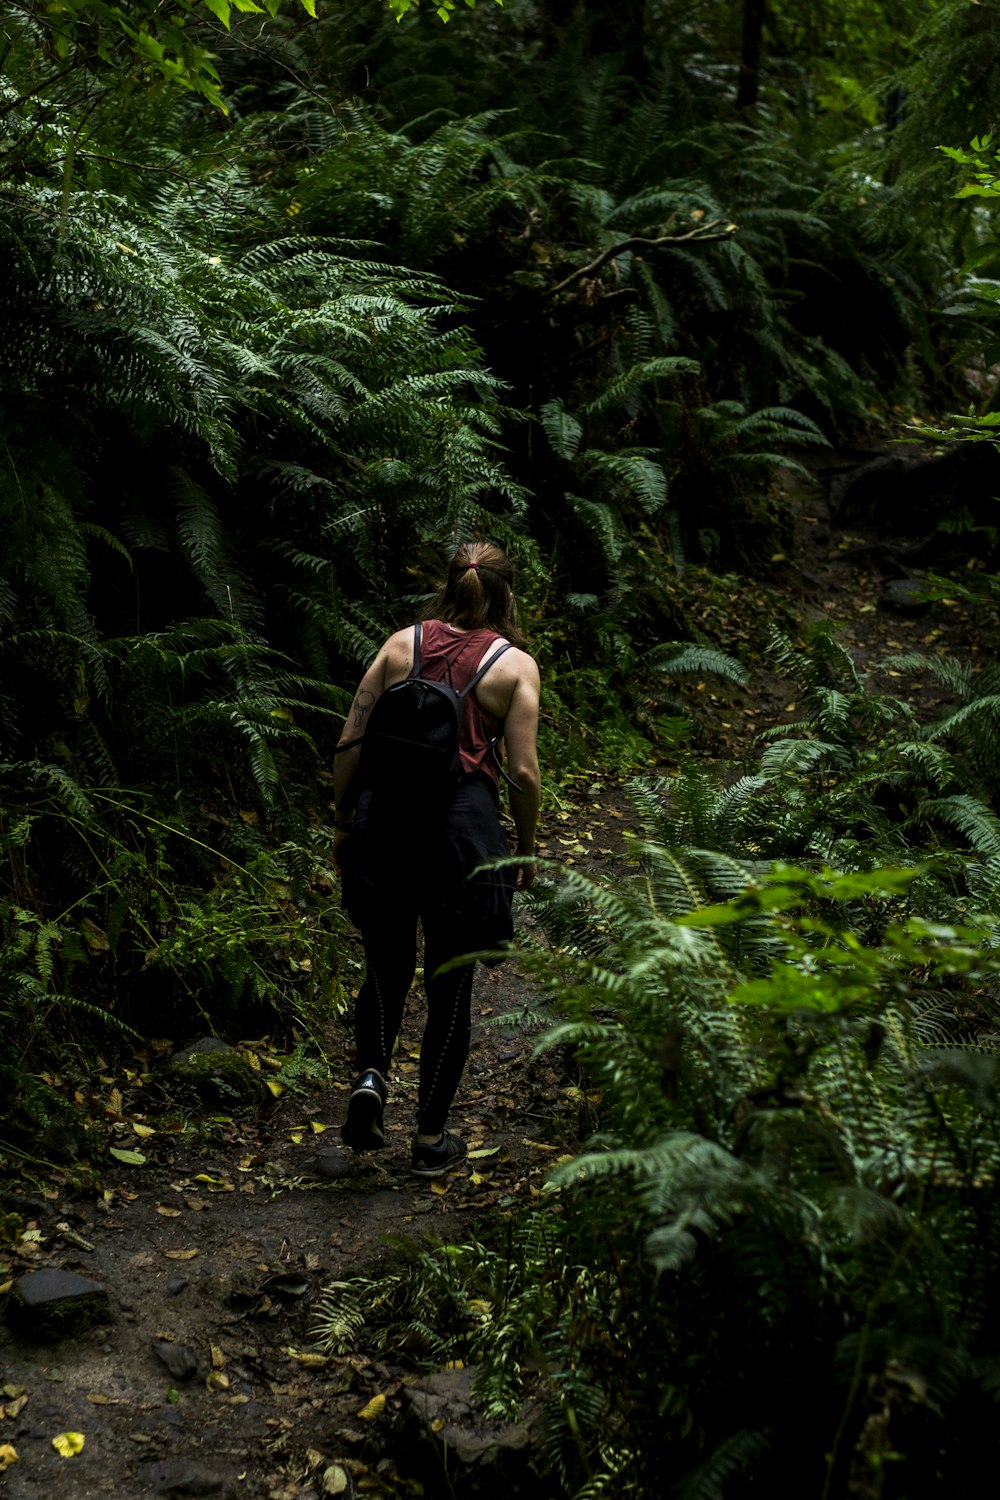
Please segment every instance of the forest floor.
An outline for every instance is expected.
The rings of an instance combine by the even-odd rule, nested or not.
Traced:
[[[458,1241],[540,1194],[548,1168],[580,1139],[580,1095],[555,1054],[535,1057],[531,1030],[493,1023],[529,999],[513,962],[478,976],[470,1061],[450,1124],[471,1147],[468,1164],[445,1179],[427,1183],[407,1176],[421,1018],[419,998],[412,996],[394,1070],[386,1152],[360,1160],[337,1144],[353,1062],[346,1023],[334,1026],[329,1043],[333,1082],[314,1092],[286,1093],[265,1110],[189,1123],[183,1134],[168,1128],[130,1083],[108,1072],[94,1084],[104,1089],[111,1142],[141,1152],[142,1163],[111,1159],[85,1187],[76,1169],[38,1173],[32,1185],[0,1191],[0,1221],[19,1226],[0,1246],[0,1284],[49,1266],[92,1278],[109,1294],[107,1320],[54,1344],[24,1340],[0,1325],[0,1446],[17,1454],[0,1475],[8,1500],[34,1500],[58,1487],[60,1500],[210,1494],[294,1500],[325,1494],[432,1495],[402,1472],[397,1422],[411,1377],[399,1363],[359,1344],[350,1355],[325,1355],[315,1347],[315,1308],[324,1286],[386,1265],[392,1235]],[[845,529],[832,521],[821,489],[795,485],[788,500],[795,533],[765,581],[727,580],[689,603],[706,637],[761,664],[763,628],[825,618],[838,621],[838,637],[880,692],[902,686],[891,673],[872,671],[881,657],[909,651],[987,654],[998,639],[997,613],[948,601],[915,610],[886,599],[887,578],[899,573],[896,541],[857,521]],[[542,854],[595,873],[629,868],[629,832],[638,828],[623,779],[597,773],[564,782],[546,804]],[[797,718],[792,686],[760,665],[748,689],[695,682],[686,690],[698,728],[694,750],[715,762],[737,761],[761,730]],[[931,679],[905,683],[907,696],[932,712],[939,689]],[[84,1447],[71,1458],[60,1457],[52,1438],[82,1434]]]

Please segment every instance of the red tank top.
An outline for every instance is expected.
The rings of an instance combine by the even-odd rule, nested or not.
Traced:
[[[439,620],[429,620],[422,623],[420,675],[429,679],[446,681],[459,692],[473,677],[492,644],[505,638],[496,632],[485,628],[460,633]],[[479,705],[475,688],[467,699],[459,747],[459,756],[463,772],[469,775],[481,770],[499,787],[498,759],[503,752],[502,723]],[[496,754],[492,748],[496,741]]]

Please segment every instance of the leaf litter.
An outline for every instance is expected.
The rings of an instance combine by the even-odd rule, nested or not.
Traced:
[[[391,1464],[377,1471],[367,1460],[371,1431],[397,1410],[404,1371],[358,1347],[344,1355],[320,1353],[310,1345],[311,1311],[324,1286],[372,1271],[383,1260],[387,1236],[428,1231],[445,1241],[473,1231],[477,1218],[508,1214],[540,1192],[546,1174],[574,1139],[579,1109],[597,1103],[565,1078],[557,1054],[531,1060],[532,1038],[493,1028],[490,1016],[520,1008],[528,996],[511,965],[480,973],[471,1058],[456,1101],[456,1116],[470,1146],[468,1167],[428,1184],[412,1180],[406,1170],[419,1060],[421,1005],[409,1002],[382,1161],[349,1161],[341,1176],[320,1169],[320,1159],[344,1159],[337,1134],[352,1066],[350,1038],[341,1025],[327,1039],[335,1073],[325,1090],[308,1095],[276,1087],[268,1109],[192,1122],[170,1114],[156,1088],[157,1070],[174,1046],[164,1037],[146,1045],[114,1076],[102,1058],[83,1082],[49,1074],[46,1081],[89,1110],[88,1124],[109,1136],[96,1183],[79,1168],[51,1169],[38,1191],[43,1203],[0,1235],[0,1286],[8,1288],[17,1275],[49,1265],[91,1277],[108,1288],[112,1318],[39,1358],[0,1334],[7,1384],[0,1388],[0,1471],[6,1478],[45,1462],[59,1465],[61,1500],[82,1500],[99,1487],[129,1494],[139,1446],[144,1460],[183,1457],[209,1468],[223,1464],[223,1478],[251,1500],[291,1500],[305,1493],[398,1495]],[[813,602],[800,600],[801,612],[847,620],[851,649],[865,669],[887,651],[969,649],[971,625],[960,611],[886,621],[849,551],[834,547],[822,557],[793,552],[825,586]],[[621,778],[588,772],[561,784],[558,807],[546,814],[539,842],[550,855],[585,870],[629,869],[637,822]],[[789,690],[764,675],[752,699],[744,692],[698,693],[696,751],[709,759],[730,756],[794,706]],[[753,653],[771,601],[747,588],[745,619],[730,595],[718,609],[710,594],[690,601],[695,623],[724,648]],[[150,1338],[164,1327],[196,1357],[199,1379],[170,1386],[150,1353]],[[266,1075],[279,1072],[281,1050],[266,1037],[240,1044]],[[30,1412],[38,1388],[62,1420],[45,1434]],[[314,1475],[306,1492],[294,1476]],[[178,1246],[176,1220],[187,1227]]]

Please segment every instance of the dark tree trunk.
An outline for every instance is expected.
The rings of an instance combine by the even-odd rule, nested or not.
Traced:
[[[765,9],[765,0],[744,0],[739,79],[736,104],[739,109],[750,107],[756,104],[758,98],[762,52]]]
[[[647,69],[645,53],[646,0],[617,0],[613,4],[604,0],[599,4],[588,5],[586,12],[587,17],[593,16],[590,32],[590,49],[593,54],[616,53],[621,56],[624,71],[639,84],[645,79]]]

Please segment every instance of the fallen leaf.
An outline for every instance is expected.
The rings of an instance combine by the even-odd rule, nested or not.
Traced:
[[[284,1091],[284,1085],[276,1080],[266,1078],[265,1082],[268,1089],[275,1098],[280,1097]]]
[[[467,1153],[468,1159],[474,1160],[491,1157],[499,1153],[500,1147],[495,1145],[494,1147],[471,1150]]]
[[[4,1471],[13,1464],[18,1462],[18,1456],[13,1446],[9,1444],[0,1444],[0,1472]]]
[[[350,1480],[346,1471],[339,1465],[333,1464],[324,1471],[323,1478],[323,1494],[328,1495],[350,1494]]]
[[[210,1345],[211,1364],[213,1369],[220,1370],[224,1367],[226,1358],[224,1353],[220,1347],[215,1345]]]
[[[436,1179],[431,1182],[431,1192],[440,1196],[446,1195],[450,1189],[450,1182]]]
[[[168,1250],[164,1252],[165,1257],[175,1260],[186,1261],[190,1260],[198,1256],[200,1252],[198,1248],[192,1248],[181,1250]]]
[[[69,1458],[81,1452],[85,1443],[85,1434],[77,1432],[66,1432],[52,1438],[52,1447],[64,1458]]]
[[[132,1128],[135,1135],[144,1139],[156,1134],[156,1130],[150,1126],[133,1122]]]
[[[16,1417],[24,1407],[28,1399],[28,1394],[22,1394],[11,1402],[0,1408],[6,1417],[11,1419]]]
[[[329,1357],[318,1353],[299,1351],[291,1347],[287,1347],[284,1351],[289,1358],[307,1368],[325,1368],[329,1363]]]
[[[116,1405],[121,1403],[120,1398],[112,1398],[102,1393],[87,1393],[86,1400],[90,1403],[96,1405]]]
[[[145,1155],[137,1151],[120,1148],[111,1147],[108,1152],[112,1157],[121,1162],[132,1165],[141,1165],[145,1164],[147,1159]]]
[[[381,1415],[385,1408],[386,1404],[386,1398],[384,1394],[378,1394],[371,1399],[362,1410],[356,1414],[360,1419],[371,1420]]]
[[[158,1215],[170,1218],[182,1216],[182,1209],[170,1206],[160,1205],[155,1209]]]

